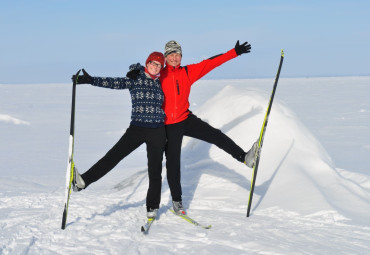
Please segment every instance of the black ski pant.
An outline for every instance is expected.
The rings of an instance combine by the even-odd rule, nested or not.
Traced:
[[[146,128],[134,126],[131,125],[120,139],[107,153],[107,154],[103,157],[87,171],[81,175],[87,186],[101,178],[111,170],[124,158],[144,143],[146,143],[147,149],[149,184],[146,200],[147,209],[151,208],[158,209],[159,207],[161,195],[162,174],[162,166],[163,154],[166,142],[165,127],[157,128]]]
[[[180,170],[181,150],[183,136],[187,136],[195,138],[215,145],[229,154],[240,162],[244,162],[245,153],[243,149],[239,147],[236,143],[218,129],[214,128],[193,114],[190,113],[187,119],[181,122],[164,126],[166,127],[167,143],[165,152],[166,158],[167,178],[171,193],[172,199],[174,201],[182,201],[181,174]]]

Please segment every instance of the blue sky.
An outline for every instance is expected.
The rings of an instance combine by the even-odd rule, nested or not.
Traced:
[[[191,64],[233,48],[237,40],[251,42],[252,52],[232,60],[206,76],[205,79],[259,78],[275,76],[281,49],[285,51],[284,67],[282,73],[284,77],[345,76],[360,75],[370,75],[370,1],[329,1],[257,0],[253,1],[241,0],[226,1],[216,0],[157,1],[91,0],[2,0],[0,4],[0,83],[38,83],[69,82],[71,75],[83,67],[93,76],[125,76],[130,64],[139,62],[143,63],[151,51],[163,51],[164,45],[168,40],[178,40],[184,49],[182,65]]]

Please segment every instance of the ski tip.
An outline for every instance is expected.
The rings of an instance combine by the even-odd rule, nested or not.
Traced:
[[[141,228],[141,233],[145,235],[147,235],[149,233],[149,229],[146,229],[143,225]]]
[[[284,50],[282,48],[281,52],[281,56],[284,57]]]

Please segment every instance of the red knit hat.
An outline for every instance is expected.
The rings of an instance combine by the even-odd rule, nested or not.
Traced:
[[[164,55],[160,52],[152,52],[148,57],[146,61],[146,65],[151,61],[155,61],[159,62],[162,66],[163,68],[165,60]]]

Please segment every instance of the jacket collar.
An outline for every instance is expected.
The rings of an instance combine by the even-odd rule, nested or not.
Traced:
[[[165,70],[166,69],[169,71],[175,71],[181,69],[180,63],[178,66],[174,67],[170,65],[166,64],[168,63],[166,62]]]

